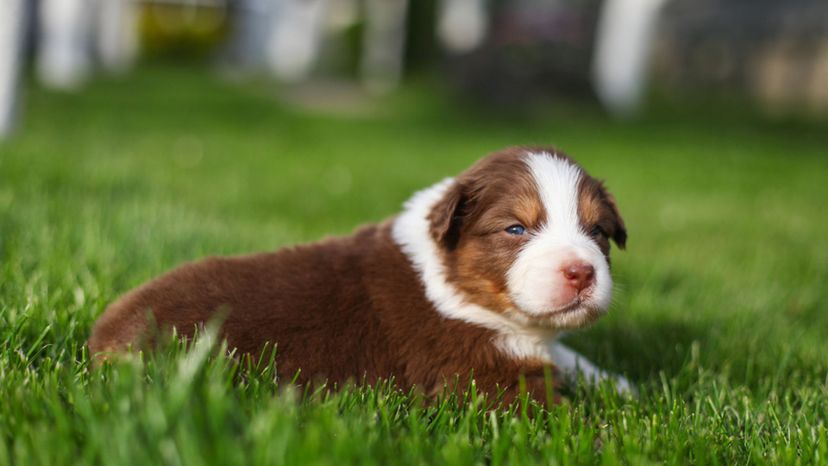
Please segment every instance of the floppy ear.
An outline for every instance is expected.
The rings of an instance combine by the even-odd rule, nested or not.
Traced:
[[[463,221],[464,213],[468,199],[465,193],[465,189],[461,183],[455,182],[446,193],[443,197],[432,209],[428,217],[430,224],[430,233],[435,242],[444,247],[450,250],[454,249],[457,245],[459,239]]]
[[[624,221],[620,214],[614,197],[606,191],[606,201],[610,208],[613,214],[615,223],[612,238],[619,248],[623,250],[626,246],[627,232]]]

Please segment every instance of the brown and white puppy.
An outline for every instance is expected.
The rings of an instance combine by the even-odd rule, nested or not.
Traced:
[[[256,255],[208,259],[184,265],[128,293],[110,306],[98,321],[88,342],[92,355],[147,345],[156,327],[173,328],[186,337],[220,311],[224,317],[220,336],[241,353],[258,354],[266,343],[277,345],[277,372],[290,379],[298,372],[299,383],[325,380],[335,383],[393,377],[402,388],[414,387],[434,395],[450,382],[474,376],[478,389],[491,394],[502,390],[507,402],[519,394],[520,379],[532,397],[545,402],[547,393],[544,374],[553,364],[563,376],[582,375],[594,382],[612,377],[555,340],[562,331],[584,327],[608,311],[612,288],[609,263],[610,238],[623,248],[627,232],[614,201],[605,188],[568,157],[550,148],[511,148],[487,156],[457,177],[445,180],[412,196],[401,214],[381,224],[361,228],[352,235]],[[619,391],[632,390],[625,378],[614,377]]]

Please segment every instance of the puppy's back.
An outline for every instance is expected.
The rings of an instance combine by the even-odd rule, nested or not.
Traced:
[[[210,258],[183,265],[129,292],[108,307],[96,323],[88,343],[90,354],[105,358],[110,352],[121,352],[128,348],[141,349],[153,344],[158,331],[175,328],[179,335],[190,338],[197,327],[215,318],[222,319],[222,337],[227,339],[228,345],[242,353],[258,353],[266,343],[277,344],[280,360],[290,364],[291,354],[313,348],[316,354],[330,346],[334,351],[346,327],[361,326],[362,334],[373,326],[371,312],[366,312],[369,302],[360,281],[361,254],[370,247],[375,233],[371,227],[349,237],[330,239],[319,243],[284,249],[277,252],[225,258]],[[305,365],[317,365],[312,361],[302,361]]]

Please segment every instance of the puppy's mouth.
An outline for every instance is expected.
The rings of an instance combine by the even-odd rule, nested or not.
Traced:
[[[535,317],[549,317],[566,314],[582,310],[593,310],[588,301],[588,297],[581,296],[577,296],[568,304],[547,310],[535,315]]]
[[[588,294],[577,296],[571,301],[565,305],[542,310],[541,312],[528,312],[516,306],[514,310],[526,320],[542,327],[548,326],[550,322],[555,322],[562,318],[565,319],[571,316],[574,317],[582,313],[587,322],[591,322],[598,318],[604,311],[591,300]]]
[[[566,314],[582,310],[585,310],[595,312],[601,310],[592,302],[590,290],[584,290],[586,291],[577,295],[568,303],[560,306],[544,309],[539,312],[529,312],[516,308],[522,313],[534,317],[543,318]]]
[[[556,315],[569,313],[578,310],[582,307],[584,303],[584,299],[580,297],[576,297],[573,301],[566,305],[557,309],[554,309],[545,313],[545,315]]]

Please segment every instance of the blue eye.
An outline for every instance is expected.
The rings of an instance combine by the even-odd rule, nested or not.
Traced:
[[[505,231],[510,234],[515,235],[522,235],[524,234],[526,230],[524,226],[517,224],[515,225],[509,226]]]

